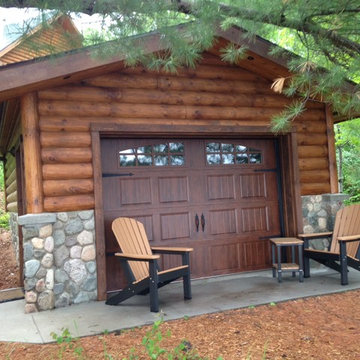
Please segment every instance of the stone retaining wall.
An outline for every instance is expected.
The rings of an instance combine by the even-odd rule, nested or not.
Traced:
[[[30,214],[19,217],[19,224],[22,225],[24,248],[24,276],[25,298],[26,302],[25,309],[27,313],[67,306],[73,303],[86,302],[97,299],[96,255],[94,229],[94,210],[87,211],[34,214]]]
[[[344,205],[344,201],[349,197],[345,194],[322,194],[324,195],[302,196],[303,229],[304,233],[314,233],[332,231],[334,226],[335,218],[337,211]],[[328,249],[329,245],[329,239],[319,239],[310,241],[310,247],[320,250]]]

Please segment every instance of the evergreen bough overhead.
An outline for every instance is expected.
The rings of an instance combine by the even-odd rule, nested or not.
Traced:
[[[191,1],[171,0],[40,0],[0,0],[0,6],[21,8],[36,7],[41,12],[53,10],[68,14],[73,17],[80,13],[91,15],[100,14],[107,26],[103,34],[95,31],[86,37],[86,44],[97,44],[111,39],[117,40],[116,45],[98,55],[105,56],[119,50],[127,53],[127,65],[132,66],[141,63],[153,69],[162,69],[174,73],[179,66],[194,67],[201,58],[201,53],[215,44],[215,28],[219,27],[225,30],[235,25],[245,30],[239,43],[251,43],[259,35],[297,54],[288,64],[292,76],[274,79],[273,90],[289,96],[300,95],[302,101],[297,101],[273,118],[273,128],[276,132],[285,130],[293,120],[304,111],[306,102],[311,98],[329,103],[335,112],[346,119],[360,115],[360,0],[196,0]],[[127,37],[144,33],[155,30],[162,34],[162,40],[168,50],[159,56],[149,55],[145,56],[141,48],[134,48]],[[247,47],[230,45],[221,50],[222,60],[235,64],[245,56]],[[281,56],[283,51],[280,47],[273,46],[271,55]],[[172,25],[188,23],[181,31]]]

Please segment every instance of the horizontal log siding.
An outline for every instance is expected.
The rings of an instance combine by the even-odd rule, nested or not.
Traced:
[[[17,205],[17,190],[16,167],[16,162],[15,157],[8,153],[6,157],[4,176],[5,174],[5,190],[6,206],[6,210],[10,212],[18,212]]]
[[[325,107],[322,118],[317,121],[306,121],[302,122],[298,120],[294,122],[297,130],[297,133],[300,180],[300,187],[301,195],[313,195],[327,193],[331,193],[328,154],[327,136],[325,114]]]
[[[270,88],[270,82],[248,71],[232,66],[225,66],[209,57],[204,59],[204,64],[194,70],[179,70],[177,75],[159,74],[140,68],[130,69],[85,80],[80,83],[69,86],[39,91],[39,100],[41,156],[43,167],[44,211],[76,210],[94,208],[93,179],[90,128],[90,123],[143,124],[168,124],[185,125],[193,122],[199,125],[212,124],[217,125],[268,126],[271,118],[291,102],[288,98],[274,93]],[[308,111],[295,124],[297,128],[302,195],[328,192],[329,182],[327,151],[326,125],[323,104],[313,102],[308,104]]]

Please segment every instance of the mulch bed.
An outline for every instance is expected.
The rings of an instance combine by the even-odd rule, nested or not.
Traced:
[[[261,306],[187,318],[163,323],[159,328],[164,336],[160,346],[170,350],[177,346],[183,339],[187,340],[185,349],[191,349],[187,359],[200,359],[189,355],[195,351],[201,358],[216,359],[221,356],[225,360],[248,359],[312,359],[327,360],[360,359],[360,344],[359,340],[360,328],[360,291],[349,291],[349,292]],[[64,359],[80,359],[74,353],[75,348],[83,349],[82,359],[130,359],[131,348],[139,357],[131,359],[151,359],[144,352],[144,347],[140,343],[151,327],[147,326],[106,335],[81,338],[75,342],[73,349],[67,349],[62,355]],[[61,346],[56,344],[36,345],[13,343],[0,343],[0,354],[3,358],[16,360],[29,359],[53,359],[60,358]],[[171,333],[171,337],[166,337],[167,332]]]
[[[10,236],[10,232],[0,228],[0,290],[6,289],[15,288],[20,286],[19,277],[19,269],[16,260],[15,255]]]

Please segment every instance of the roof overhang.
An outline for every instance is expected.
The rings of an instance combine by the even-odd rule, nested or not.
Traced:
[[[109,46],[113,49],[119,43],[114,41],[99,45],[83,48],[55,55],[4,66],[0,68],[0,102],[12,98],[21,96],[26,93],[43,89],[69,84],[83,79],[123,68],[126,54],[119,51],[113,56],[99,56],[99,53],[104,54]],[[216,36],[219,40],[209,52],[220,55],[220,49],[229,42],[239,45],[244,45],[248,47],[247,57],[239,65],[253,72],[257,72],[271,81],[279,77],[286,77],[291,75],[287,65],[289,60],[297,55],[285,50],[280,58],[270,55],[270,49],[276,45],[258,36],[248,39],[244,30],[234,26],[227,30],[223,30],[217,27]],[[162,39],[161,33],[157,32],[146,33],[129,38],[134,47],[141,47],[143,54],[159,53],[167,48]],[[186,33],[187,24],[176,25],[178,32]],[[347,118],[335,116],[335,122],[347,121]],[[354,84],[347,84],[352,88]]]
[[[116,42],[109,42],[101,45],[89,47],[67,52],[61,54],[9,65],[0,68],[0,101],[20,96],[28,92],[34,91],[54,86],[64,85],[106,71],[113,71],[124,66],[123,62],[126,58],[125,54],[120,52],[111,57],[99,56],[99,52],[106,53],[106,46],[116,47]],[[240,29],[234,27],[225,31],[219,29],[216,33],[218,38],[240,45],[246,45],[252,54],[268,60],[276,65],[277,71],[273,74],[269,74],[269,78],[273,79],[283,74],[289,74],[286,64],[288,59],[282,58],[276,58],[268,54],[270,49],[273,44],[259,37],[254,41],[246,40],[243,36],[245,32]],[[154,32],[142,35],[134,36],[130,39],[135,46],[140,46],[144,54],[156,53],[166,49],[166,47],[161,39],[161,34],[157,32]],[[186,30],[186,25],[177,25],[179,32]]]

